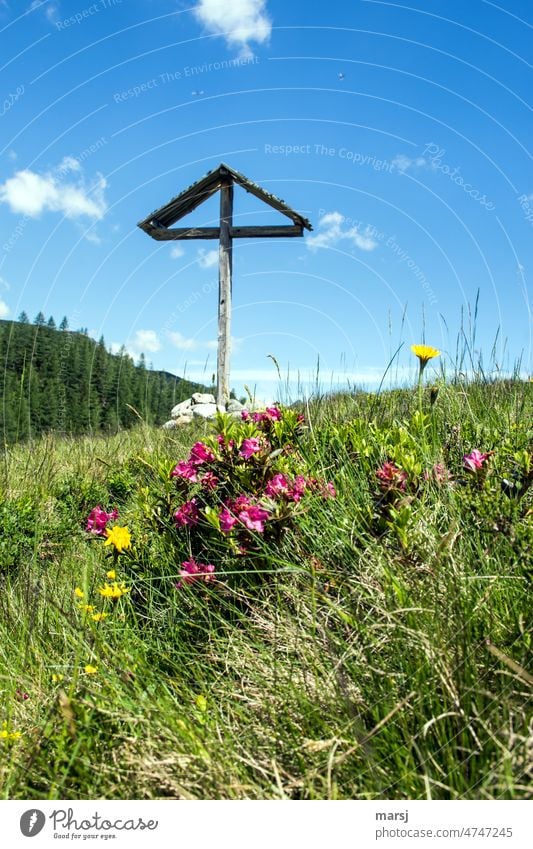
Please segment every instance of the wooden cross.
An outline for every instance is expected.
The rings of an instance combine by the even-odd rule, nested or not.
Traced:
[[[219,299],[218,322],[217,391],[217,404],[225,405],[229,398],[230,384],[231,299],[232,295],[232,244],[234,238],[246,238],[267,237],[271,238],[303,236],[303,229],[312,230],[310,222],[291,209],[281,200],[272,195],[226,164],[222,163],[219,167],[202,178],[138,224],[151,237],[158,240],[219,239]],[[233,227],[233,188],[235,183],[293,221],[291,225]],[[220,190],[220,227],[175,228],[171,226],[204,202]]]

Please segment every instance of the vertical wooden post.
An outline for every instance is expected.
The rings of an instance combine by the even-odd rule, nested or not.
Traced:
[[[219,300],[218,323],[217,391],[217,404],[225,405],[229,398],[230,386],[231,313],[232,279],[232,238],[231,234],[233,210],[233,182],[229,174],[227,180],[221,185],[220,194],[220,232],[219,255]]]

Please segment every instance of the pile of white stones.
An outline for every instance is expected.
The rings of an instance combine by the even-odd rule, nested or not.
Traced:
[[[163,425],[163,429],[172,429],[184,425],[189,424],[195,419],[201,418],[206,419],[212,419],[216,417],[217,412],[226,413],[236,418],[241,418],[241,414],[244,409],[258,409],[258,404],[262,410],[265,405],[260,406],[258,402],[246,407],[236,399],[230,399],[225,406],[217,405],[215,397],[210,394],[194,393],[192,397],[176,405],[171,412],[171,419]]]

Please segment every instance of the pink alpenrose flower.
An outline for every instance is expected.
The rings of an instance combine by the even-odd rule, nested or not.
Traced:
[[[242,510],[247,508],[251,503],[249,497],[245,494],[241,494],[235,499],[227,499],[226,506],[235,513],[238,513]]]
[[[264,533],[265,527],[265,521],[270,517],[270,513],[263,508],[256,505],[252,505],[239,512],[239,521],[243,523],[248,529],[260,533]]]
[[[195,497],[193,499],[185,503],[175,512],[174,517],[177,526],[185,527],[186,526],[192,526],[197,524],[199,520],[199,512]]]
[[[490,453],[483,453],[477,449],[473,449],[470,453],[463,456],[463,464],[465,469],[473,473],[476,473],[483,468],[484,464],[490,455]]]
[[[192,483],[196,483],[198,479],[197,476],[197,468],[189,461],[180,461],[175,467],[171,473],[171,477],[179,477]]]
[[[193,445],[190,454],[190,462],[196,466],[215,461],[215,454],[204,442],[198,442]]]
[[[221,531],[226,534],[230,533],[233,528],[238,521],[236,517],[231,513],[227,507],[224,507],[219,515],[220,527]]]
[[[408,476],[406,472],[398,467],[392,462],[386,462],[376,471],[376,475],[382,488],[386,490],[395,489],[405,490],[406,486],[406,481]]]
[[[181,580],[175,584],[176,588],[180,589],[186,584],[192,584],[198,581],[203,581],[207,583],[214,581],[215,568],[213,564],[199,564],[192,558],[188,561],[184,561],[180,570],[180,574]]]
[[[308,485],[308,483],[305,478],[301,475],[297,475],[295,478],[291,488],[290,489],[288,495],[288,499],[293,502],[298,503],[303,496]]]
[[[243,440],[241,447],[239,451],[240,456],[247,460],[251,458],[255,454],[261,451],[261,444],[258,438],[252,437]]]
[[[105,536],[106,528],[108,522],[117,518],[118,518],[118,511],[115,507],[110,513],[102,509],[100,505],[97,505],[90,513],[87,519],[86,531],[101,536]]]
[[[219,483],[219,479],[212,473],[214,472],[208,471],[200,478],[200,482],[203,488],[212,491],[216,489]]]
[[[289,491],[289,483],[286,477],[281,473],[277,473],[273,477],[267,484],[265,488],[265,493],[268,497],[275,498],[281,495],[288,495]]]

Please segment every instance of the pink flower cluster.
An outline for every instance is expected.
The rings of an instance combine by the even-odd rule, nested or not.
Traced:
[[[199,520],[199,511],[196,498],[194,498],[186,502],[174,513],[174,519],[178,527],[193,526],[197,524]]]
[[[247,410],[243,410],[241,416],[243,421],[251,421],[257,424],[262,423],[270,423],[276,421],[280,421],[282,418],[281,410],[277,407],[273,406],[271,407],[267,407],[265,411],[261,412],[255,412],[251,414]]]
[[[283,473],[277,473],[273,477],[267,484],[265,488],[265,495],[270,498],[275,498],[284,497],[287,501],[297,503],[300,501],[306,490],[317,492],[325,498],[329,497],[336,498],[336,489],[330,481],[326,483],[313,478],[306,479],[301,475],[296,476],[292,482]]]
[[[475,474],[483,468],[486,461],[489,457],[491,453],[483,453],[477,449],[473,449],[470,453],[463,456],[463,465],[466,470]]]
[[[209,583],[215,580],[214,576],[215,568],[213,564],[199,564],[193,558],[183,562],[180,571],[181,580],[175,584],[176,588],[180,589],[187,584],[193,584],[199,581],[203,581]]]
[[[106,528],[108,522],[117,518],[118,518],[118,511],[115,507],[111,512],[107,512],[99,505],[98,505],[92,509],[87,519],[86,531],[101,536],[105,536]]]
[[[254,454],[259,453],[262,449],[262,444],[260,440],[255,437],[250,438],[245,438],[242,443],[239,453],[240,456],[247,460],[251,458]]]
[[[180,461],[175,467],[171,473],[171,477],[178,477],[195,484],[198,481],[197,470],[195,466],[189,461]]]
[[[200,478],[200,482],[203,487],[208,490],[212,491],[216,489],[219,483],[219,480],[213,472],[208,471]]]
[[[386,462],[375,472],[381,488],[386,491],[397,489],[405,491],[406,487],[406,483],[408,476],[406,472],[398,467],[392,462]]]
[[[191,483],[198,483],[198,477],[199,467],[204,464],[213,462],[216,458],[214,453],[204,442],[197,442],[192,447],[188,461],[180,461],[175,467],[171,473],[171,477],[178,477]]]
[[[288,501],[298,503],[304,494],[309,484],[303,476],[299,475],[295,477],[294,481],[290,482],[284,474],[278,473],[268,482],[265,488],[265,495],[272,498],[283,497]]]
[[[227,534],[231,532],[236,525],[240,524],[245,526],[249,530],[264,533],[265,527],[265,523],[270,517],[270,512],[263,507],[250,501],[246,495],[242,495],[235,499],[229,499],[226,503],[219,515],[220,525],[222,532]]]
[[[214,452],[204,443],[198,442],[193,445],[190,454],[190,461],[193,465],[198,466],[203,464],[212,462],[216,459]]]

